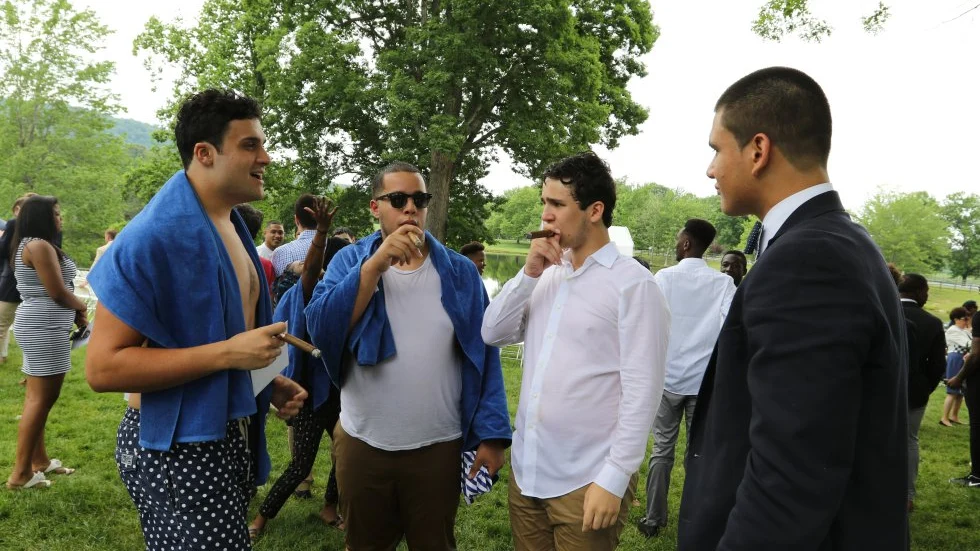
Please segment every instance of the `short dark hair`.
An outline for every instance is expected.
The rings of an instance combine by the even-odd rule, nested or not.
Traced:
[[[604,206],[602,218],[604,225],[608,228],[612,223],[612,216],[616,201],[616,187],[607,163],[590,150],[563,159],[547,168],[542,176],[542,180],[550,178],[557,180],[569,188],[572,196],[583,210],[595,202],[602,202]]]
[[[463,245],[459,252],[464,256],[469,256],[478,252],[484,251],[486,249],[482,243],[475,241]]]
[[[648,262],[641,258],[637,256],[635,256],[632,258],[642,266],[648,270],[652,269],[651,268]]]
[[[116,238],[118,234],[118,230],[109,228],[111,229],[109,229],[105,230],[104,234],[109,235],[112,239]]]
[[[967,318],[969,314],[965,307],[955,307],[950,311],[949,316],[950,321],[954,321],[958,319]]]
[[[266,227],[273,225],[278,225],[282,226],[283,225],[282,222],[281,222],[277,220],[270,220],[266,225]]]
[[[332,236],[337,236],[343,234],[349,235],[352,238],[356,237],[354,232],[350,228],[346,227],[338,227],[332,232]]]
[[[916,273],[905,273],[902,277],[898,285],[898,289],[901,294],[912,294],[928,290],[928,283],[925,277]]]
[[[23,203],[16,221],[14,234],[10,249],[10,265],[15,266],[14,260],[18,251],[20,242],[27,238],[38,238],[46,240],[55,247],[59,260],[63,258],[63,253],[55,242],[58,234],[54,211],[55,207],[58,203],[58,198],[51,196],[34,195],[26,199]]]
[[[175,129],[175,142],[185,170],[191,165],[195,144],[202,142],[211,143],[220,153],[222,143],[231,120],[261,119],[261,109],[256,100],[232,91],[212,89],[207,89],[185,99],[178,110]]]
[[[313,215],[305,210],[306,206],[313,210],[315,206],[316,197],[311,194],[307,193],[300,196],[297,200],[294,206],[294,213],[298,220],[300,225],[308,229],[312,229],[316,227],[317,223]]]
[[[687,235],[694,244],[695,251],[699,251],[703,254],[712,243],[716,235],[716,229],[711,223],[705,220],[693,218],[687,220],[683,228],[683,233]]]
[[[809,76],[798,70],[785,67],[771,67],[756,71],[740,79],[729,87],[716,102],[715,111],[723,110],[722,123],[734,136],[740,147],[744,147],[756,134],[762,133],[768,136],[774,146],[778,147],[790,163],[798,169],[805,170],[817,166],[826,168],[831,146],[832,120],[829,103],[821,87]]]
[[[962,305],[963,308],[968,309],[977,310],[978,308],[977,302],[974,300],[967,300],[969,301],[965,301]]]
[[[739,258],[742,264],[743,268],[747,268],[747,258],[745,254],[741,251],[736,249],[732,249],[724,252],[722,256],[723,260],[724,256],[731,255],[735,256]]]
[[[379,196],[384,188],[384,179],[385,175],[393,173],[404,172],[412,173],[422,175],[421,170],[413,164],[401,161],[394,161],[384,167],[373,176],[371,189],[373,198]]]
[[[235,206],[234,210],[238,212],[243,219],[249,233],[254,240],[257,237],[261,228],[264,216],[263,213],[248,203],[242,203]]]

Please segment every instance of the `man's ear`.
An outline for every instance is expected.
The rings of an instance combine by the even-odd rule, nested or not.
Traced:
[[[370,210],[373,217],[380,220],[380,216],[379,207],[378,201],[372,199],[370,202]]]
[[[593,223],[601,222],[604,211],[604,203],[600,201],[596,201],[589,206],[589,221]]]
[[[215,156],[217,152],[212,144],[205,142],[199,142],[195,144],[193,151],[193,159],[195,160],[203,166],[208,167],[213,166]]]
[[[768,165],[771,159],[773,152],[773,144],[769,137],[763,133],[757,133],[746,146],[749,150],[752,157],[751,162],[751,174],[758,178]]]

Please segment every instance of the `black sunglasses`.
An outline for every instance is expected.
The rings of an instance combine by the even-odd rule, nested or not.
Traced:
[[[409,198],[412,198],[414,204],[417,209],[425,209],[433,196],[431,193],[421,192],[416,192],[411,194],[407,194],[403,192],[393,192],[376,197],[375,200],[388,200],[393,208],[401,209],[405,207]]]

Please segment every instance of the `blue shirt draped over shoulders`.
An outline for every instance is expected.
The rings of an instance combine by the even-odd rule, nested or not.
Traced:
[[[238,281],[229,255],[185,173],[182,169],[172,177],[137,216],[124,228],[88,277],[100,303],[119,319],[148,339],[148,346],[160,348],[188,348],[223,341],[246,330]],[[140,445],[153,450],[169,450],[175,442],[198,442],[224,439],[228,420],[250,417],[257,427],[258,484],[264,483],[270,468],[264,437],[265,416],[271,396],[271,388],[266,388],[257,398],[253,394],[250,373],[230,368],[174,387],[141,394]],[[240,216],[233,212],[232,221],[260,279],[260,295],[256,311],[256,327],[271,324],[272,310],[268,287],[254,244]]]
[[[457,340],[464,355],[462,370],[461,423],[465,450],[475,449],[482,441],[496,439],[510,443],[511,428],[498,349],[484,344],[481,334],[482,316],[490,301],[476,267],[469,259],[445,247],[426,231],[430,260],[440,276],[442,295],[441,302],[453,325]],[[330,263],[326,273],[315,289],[306,311],[308,332],[313,343],[321,350],[330,378],[338,388],[342,387],[345,354],[354,354],[360,369],[375,365],[397,353],[385,307],[383,286],[380,282],[360,321],[348,332],[359,287],[361,266],[378,248],[382,241],[381,233],[377,232],[339,251]]]

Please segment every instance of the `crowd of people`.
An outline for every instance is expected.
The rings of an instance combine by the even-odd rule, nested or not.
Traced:
[[[507,500],[515,549],[615,550],[639,486],[638,471],[653,431],[640,533],[656,538],[670,521],[668,493],[681,424],[687,432],[686,474],[677,523],[679,549],[907,549],[918,465],[918,433],[929,397],[944,377],[948,388],[940,425],[956,426],[964,394],[968,409],[980,408],[976,302],[952,310],[948,327],[922,309],[929,296],[924,276],[890,270],[867,233],[847,216],[826,172],[831,140],[830,104],[817,82],[797,70],[775,67],[749,74],[730,86],[716,103],[709,143],[715,154],[708,168],[726,214],[759,218],[746,251],[756,255],[750,272],[745,251],[726,250],[716,272],[703,259],[717,232],[709,221],[690,218],[676,234],[676,265],[655,272],[619,253],[608,235],[617,199],[609,165],[590,151],[551,164],[541,177],[541,236],[531,240],[524,265],[491,302],[481,278],[487,256],[480,242],[452,251],[425,229],[430,193],[421,169],[404,161],[387,164],[372,178],[369,208],[380,229],[364,237],[331,225],[337,210],[328,200],[304,193],[294,204],[295,238],[286,242],[284,225],[247,204],[262,198],[268,156],[258,103],[237,93],[206,89],[183,102],[177,114],[175,141],[183,166],[121,233],[107,232],[88,280],[100,299],[85,360],[86,380],[96,392],[126,392],[127,407],[118,429],[115,462],[138,513],[147,549],[250,549],[292,495],[308,498],[323,434],[330,435],[332,459],[320,519],[343,533],[349,551],[393,549],[403,538],[410,549],[453,550],[460,493],[468,503],[490,490],[511,448]],[[60,247],[60,206],[54,197],[20,197],[0,243],[5,269],[0,285],[0,333],[11,325],[23,351],[27,390],[9,489],[50,486],[49,476],[74,472],[46,452],[43,427],[69,367],[72,327],[85,328],[87,307],[72,291],[76,266]],[[289,424],[290,462],[271,486],[250,523],[247,506],[273,471],[264,436],[270,410]],[[512,426],[498,349],[515,342],[524,346],[520,394]],[[980,488],[980,413],[970,423],[974,472],[950,482]]]

